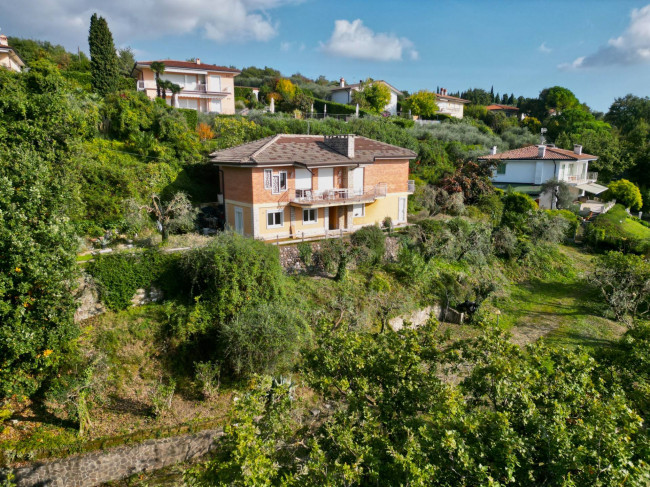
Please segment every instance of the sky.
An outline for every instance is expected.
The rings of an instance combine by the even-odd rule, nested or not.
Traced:
[[[451,93],[474,87],[532,97],[548,86],[560,85],[570,89],[594,110],[607,111],[614,99],[630,93],[640,96],[650,96],[650,1],[626,0],[245,0],[3,0],[0,12],[0,27],[5,35],[47,40],[73,50],[87,50],[87,35],[90,17],[95,11],[107,19],[118,47],[131,46],[139,60],[200,58],[203,62],[229,66],[271,66],[287,76],[298,72],[309,77],[345,78],[350,84],[366,78],[383,79],[402,90],[414,91],[444,87]]]

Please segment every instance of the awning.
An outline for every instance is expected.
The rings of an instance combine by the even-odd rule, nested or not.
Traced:
[[[584,183],[586,184],[581,184],[576,186],[578,190],[579,189],[595,195],[602,193],[608,189],[607,187],[594,183]]]

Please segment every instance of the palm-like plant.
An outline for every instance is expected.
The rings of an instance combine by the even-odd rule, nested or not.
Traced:
[[[151,68],[153,72],[154,70],[157,90],[157,97],[161,97],[162,85],[165,82],[160,79],[160,75],[164,73],[165,69],[165,64],[160,61],[155,61],[151,63]]]
[[[172,95],[172,107],[176,107],[177,98],[176,95],[182,91],[182,87],[180,85],[170,82],[168,82],[167,88],[171,91]]]

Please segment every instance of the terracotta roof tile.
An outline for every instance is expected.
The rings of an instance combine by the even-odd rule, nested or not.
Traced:
[[[496,104],[492,104],[487,106],[486,107],[487,110],[508,110],[519,111],[519,108],[512,106],[508,105]]]
[[[532,145],[492,155],[488,155],[479,157],[480,160],[537,160],[541,159],[548,160],[595,160],[599,157],[583,153],[579,155],[570,150],[568,150],[547,146],[544,158],[538,156],[538,145]]]
[[[309,166],[320,165],[334,165],[364,163],[372,163],[377,158],[415,158],[416,154],[411,150],[359,136],[355,136],[355,151],[354,158],[349,158],[324,143],[324,136],[280,134],[275,136],[227,149],[216,151],[211,154],[211,161],[217,163],[224,163],[248,165],[267,165],[277,163],[301,163]]]
[[[448,95],[444,95],[437,93],[435,93],[436,98],[443,98],[461,102],[464,103],[470,103],[470,101],[457,97]]]
[[[199,64],[195,62],[186,61],[168,60],[159,60],[156,62],[162,62],[167,67],[188,69],[205,70],[212,70],[225,72],[240,73],[240,71],[236,69],[227,67],[203,63]],[[139,61],[135,64],[140,65],[151,65],[154,61]]]

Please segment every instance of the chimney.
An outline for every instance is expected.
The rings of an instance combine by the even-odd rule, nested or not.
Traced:
[[[538,145],[538,158],[542,159],[543,158],[545,157],[546,149],[546,145]]]
[[[324,135],[324,144],[339,153],[343,155],[353,159],[355,156],[355,134],[346,134],[342,135]]]
[[[6,35],[2,34],[0,34],[0,46],[8,46],[8,40]]]
[[[495,155],[497,152],[497,147],[496,145],[492,147],[490,153],[491,155]]]
[[[201,63],[201,62],[200,58],[197,57],[195,62],[196,62],[197,65],[200,65]]]
[[[582,153],[582,145],[576,144],[574,144],[574,153],[577,155],[581,155]]]
[[[340,81],[340,82],[339,86],[341,87],[345,87],[345,80],[342,76],[339,81]]]

